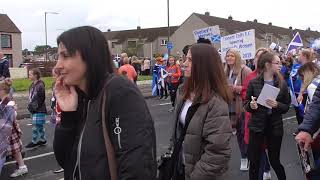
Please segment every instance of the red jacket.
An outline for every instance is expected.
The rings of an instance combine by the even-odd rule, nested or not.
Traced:
[[[167,76],[167,82],[170,83],[179,83],[179,79],[181,76],[181,71],[179,66],[175,64],[176,65],[171,66],[167,66],[166,69],[167,72],[172,74],[171,76]]]
[[[243,100],[243,102],[246,98],[247,89],[250,81],[256,77],[257,75],[257,71],[254,71],[248,75],[245,79],[243,83],[241,94],[241,96]],[[245,118],[244,135],[244,140],[246,144],[249,144],[249,133],[248,124],[251,117],[251,114],[249,112],[245,112]]]

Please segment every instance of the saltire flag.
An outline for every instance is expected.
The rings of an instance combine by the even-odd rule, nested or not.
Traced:
[[[299,76],[298,75],[298,69],[302,66],[299,64],[295,64],[292,68],[290,73],[288,81],[290,94],[291,98],[291,104],[295,106],[295,107],[299,107],[299,103],[298,102],[295,94],[295,90],[294,86],[293,77]]]
[[[161,85],[164,89],[165,85],[165,79],[168,75],[168,72],[163,68],[161,68],[161,75],[160,82],[161,80]]]
[[[155,75],[153,75],[152,88],[152,96],[156,96],[157,95],[158,85],[158,77]]]
[[[297,32],[290,43],[289,44],[288,46],[285,54],[289,54],[287,53],[289,52],[300,47],[303,47],[303,43],[300,35],[299,32]]]

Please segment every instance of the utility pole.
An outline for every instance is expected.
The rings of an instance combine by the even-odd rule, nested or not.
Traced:
[[[169,0],[167,0],[167,11],[168,25],[168,39],[167,43],[170,42],[170,25],[169,21],[170,17],[169,8]],[[170,50],[171,49],[167,48],[168,52],[168,58],[170,55]]]
[[[45,55],[45,61],[49,60],[48,59],[48,50],[47,35],[47,14],[60,14],[56,12],[45,12],[45,50],[46,48]]]

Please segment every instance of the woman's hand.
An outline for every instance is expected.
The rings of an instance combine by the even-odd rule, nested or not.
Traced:
[[[251,99],[250,105],[251,109],[255,110],[258,109],[258,105],[256,100],[255,99],[257,98],[252,96],[251,98],[252,100]]]
[[[68,86],[64,84],[62,78],[57,78],[56,84],[55,87],[55,93],[56,99],[62,111],[75,111],[77,110],[78,102],[78,95],[76,91],[74,86]]]
[[[267,99],[266,102],[267,105],[273,108],[276,108],[278,106],[278,102],[275,100],[271,99]]]
[[[310,145],[313,140],[310,134],[306,132],[300,131],[302,132],[299,132],[297,136],[296,135],[295,139],[298,143],[299,145],[303,146],[304,150],[307,151],[310,146]]]
[[[233,85],[232,88],[231,88],[234,93],[241,93],[242,87],[242,86]]]
[[[302,96],[301,92],[297,98],[297,102],[299,103],[302,103],[303,99],[303,94]]]

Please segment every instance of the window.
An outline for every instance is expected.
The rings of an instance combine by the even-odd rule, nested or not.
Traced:
[[[167,44],[167,40],[166,39],[162,39],[161,42],[161,46],[166,46]]]
[[[269,42],[269,45],[272,41],[272,34],[270,33],[266,33],[266,37],[265,38],[268,44]]]
[[[131,48],[138,46],[137,45],[136,41],[128,41],[128,47]]]
[[[7,34],[1,34],[1,48],[12,48],[12,40],[11,35]]]
[[[111,42],[111,48],[115,48],[115,46],[116,42]]]

